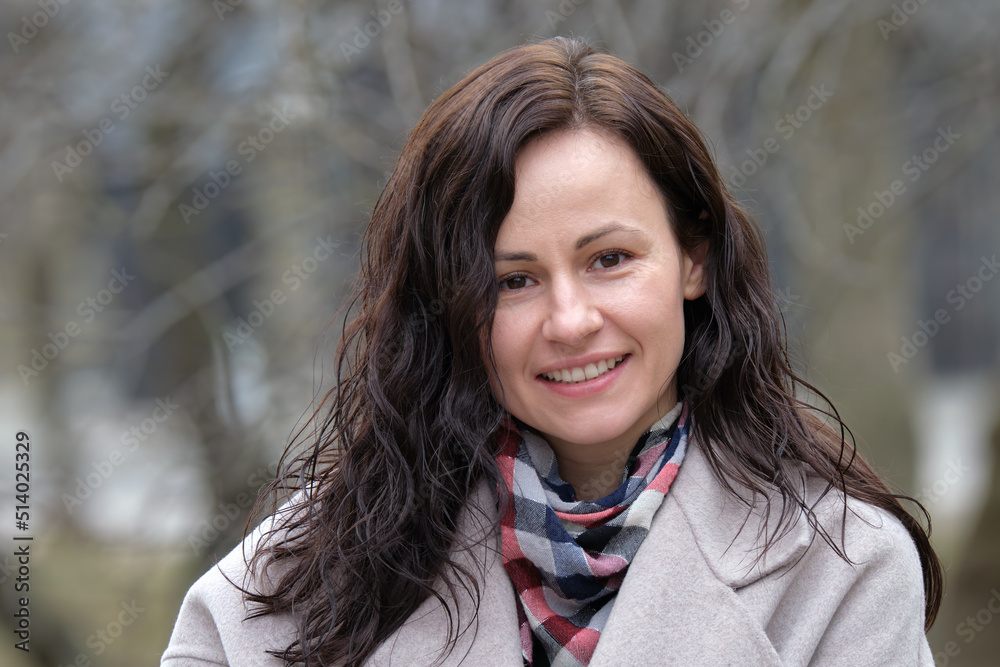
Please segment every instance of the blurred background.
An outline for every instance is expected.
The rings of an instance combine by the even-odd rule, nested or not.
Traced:
[[[921,499],[933,517],[933,538],[947,569],[947,596],[930,638],[938,665],[994,665],[1000,640],[1000,514],[998,400],[1000,317],[1000,4],[992,0],[540,0],[280,2],[276,0],[3,0],[0,11],[0,434],[6,443],[0,468],[0,665],[157,665],[185,590],[239,540],[255,495],[272,478],[279,454],[330,383],[331,357],[365,222],[407,133],[431,101],[468,71],[507,47],[559,34],[582,36],[651,75],[702,128],[729,183],[763,229],[797,367],[833,400],[864,452],[893,486]],[[15,649],[17,563],[14,536],[30,536],[30,654]],[[20,430],[30,437],[30,518],[26,531],[15,525],[15,444]]]

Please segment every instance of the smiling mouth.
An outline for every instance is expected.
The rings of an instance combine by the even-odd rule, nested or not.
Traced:
[[[540,375],[546,380],[554,383],[575,384],[595,379],[611,371],[630,355],[626,354],[604,360],[581,367],[565,368]]]

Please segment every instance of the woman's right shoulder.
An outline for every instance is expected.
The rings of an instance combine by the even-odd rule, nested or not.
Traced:
[[[295,638],[294,624],[289,614],[271,614],[248,619],[255,606],[247,601],[244,591],[259,592],[269,591],[287,567],[278,562],[267,568],[261,566],[251,569],[249,565],[259,547],[280,543],[285,533],[283,525],[290,516],[290,508],[301,507],[301,493],[265,519],[239,544],[197,580],[188,590],[181,605],[169,643],[161,658],[161,667],[179,667],[193,665],[257,665],[279,667],[285,665],[283,661],[266,652],[270,650],[284,650]]]

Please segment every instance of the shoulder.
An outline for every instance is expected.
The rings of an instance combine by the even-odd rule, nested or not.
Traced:
[[[757,498],[736,486],[737,496],[728,491],[713,471],[697,442],[686,457],[671,490],[708,565],[716,577],[733,589],[766,629],[780,655],[792,662],[817,660],[824,664],[841,664],[849,654],[868,664],[925,664],[930,654],[924,632],[924,588],[922,567],[914,541],[899,519],[884,509],[827,488],[826,482],[799,466],[794,481],[813,513],[813,522],[801,508],[791,507],[791,522],[779,526],[783,500],[777,492]],[[821,528],[847,557],[843,558],[815,527]],[[765,552],[765,535],[778,535]]]
[[[279,512],[267,518],[237,546],[193,584],[185,595],[168,645],[161,659],[161,665],[170,666],[247,664],[280,666],[284,662],[268,654],[268,650],[283,649],[289,645],[295,636],[294,626],[289,616],[285,614],[248,618],[253,608],[241,590],[265,591],[280,573],[275,568],[253,577],[248,564],[263,539],[280,538],[280,530],[272,534],[283,514]]]
[[[702,445],[693,439],[670,492],[678,503],[699,544],[717,575],[735,587],[745,585],[767,574],[784,570],[801,560],[835,563],[839,561],[859,572],[880,566],[922,577],[917,551],[909,532],[897,518],[885,510],[833,489],[826,490],[826,482],[799,465],[795,466],[792,483],[811,508],[814,518],[813,522],[801,508],[789,507],[790,518],[781,522],[783,506],[781,495],[775,490],[763,496],[755,496],[734,481],[729,481],[735,493],[726,488],[711,467]],[[842,547],[851,563],[847,563],[816,530],[816,525],[826,532],[834,543]],[[765,554],[763,546],[766,537],[777,534],[777,538]],[[747,564],[762,554],[761,561],[752,569]]]
[[[909,614],[923,633],[925,597],[922,565],[916,546],[910,533],[898,518],[884,509],[853,497],[830,491],[813,505],[816,521],[842,551],[845,559],[825,540],[807,525],[803,530],[809,534],[812,543],[800,562],[794,565],[801,577],[822,577],[829,604],[836,602],[838,615],[854,614],[859,618],[877,619],[880,614]],[[810,497],[818,497],[827,484],[823,481],[809,477]],[[799,521],[806,524],[804,516]]]
[[[898,518],[886,510],[854,497],[832,490],[821,496],[825,490],[826,482],[813,476],[807,476],[807,498],[815,499],[814,511],[817,523],[828,533],[833,540],[843,546],[845,554],[852,564],[852,569],[860,574],[876,569],[887,575],[903,575],[916,576],[922,585],[922,571],[916,546],[910,533]],[[832,549],[828,548],[824,552],[844,562]]]
[[[779,601],[786,610],[776,612],[776,620],[786,628],[790,644],[809,651],[812,659],[824,664],[850,661],[874,664],[934,664],[925,634],[925,595],[922,565],[913,538],[898,518],[887,511],[856,498],[830,492],[815,504],[816,521],[842,549],[848,560],[843,559],[822,537],[816,536],[800,562],[791,564],[787,583],[774,578],[764,582],[761,588],[770,588],[769,597]],[[825,482],[810,480],[816,495],[825,487]],[[798,626],[809,626],[808,619],[817,627],[812,632],[793,630]]]

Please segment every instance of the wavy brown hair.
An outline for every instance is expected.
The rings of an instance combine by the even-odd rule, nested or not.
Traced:
[[[479,599],[474,574],[456,563],[455,553],[469,546],[457,529],[459,515],[476,486],[486,481],[496,490],[495,439],[505,414],[490,391],[489,332],[498,294],[492,254],[499,227],[514,199],[515,161],[521,148],[545,133],[588,126],[613,132],[635,151],[665,198],[677,238],[686,251],[708,242],[705,295],[684,305],[686,345],[677,373],[679,390],[691,401],[696,433],[717,476],[727,488],[746,487],[761,495],[776,487],[782,496],[780,526],[788,527],[803,513],[820,536],[847,561],[844,544],[832,538],[792,479],[803,464],[826,482],[826,491],[842,492],[888,511],[903,523],[917,547],[924,574],[927,628],[933,623],[942,597],[943,571],[923,527],[847,441],[839,413],[814,408],[795,397],[797,387],[825,396],[793,371],[786,350],[784,323],[773,296],[762,233],[729,193],[698,130],[650,79],[615,56],[597,52],[582,41],[559,37],[505,51],[465,77],[431,104],[403,146],[398,162],[375,206],[365,240],[361,270],[336,355],[337,384],[310,420],[314,434],[304,451],[287,450],[272,490],[283,496],[298,491],[293,514],[259,546],[250,564],[255,571],[280,565],[281,574],[266,591],[250,591],[249,599],[260,604],[253,615],[290,612],[299,631],[291,645],[272,651],[291,665],[361,665],[431,595],[442,601],[463,586]],[[461,629],[449,611],[451,649]],[[777,530],[764,536],[766,548],[781,536]]]

